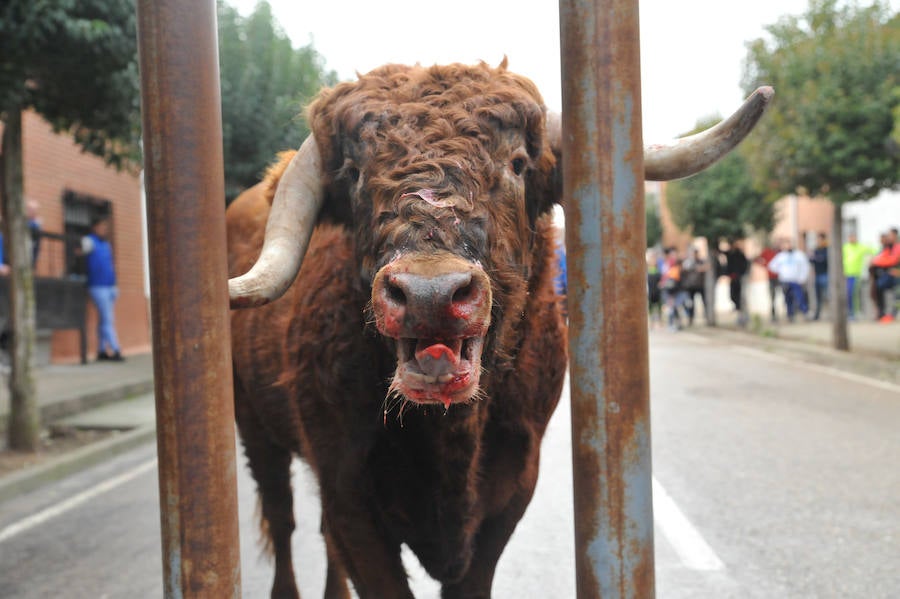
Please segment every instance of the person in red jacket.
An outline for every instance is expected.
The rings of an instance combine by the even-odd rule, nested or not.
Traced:
[[[870,261],[871,296],[878,310],[877,318],[879,322],[886,323],[893,322],[895,318],[895,311],[893,291],[900,276],[900,245],[897,228],[893,228],[881,236],[882,250]]]

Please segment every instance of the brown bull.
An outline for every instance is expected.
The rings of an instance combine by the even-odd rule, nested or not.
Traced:
[[[560,396],[566,364],[566,330],[552,282],[555,271],[551,208],[561,201],[559,131],[531,81],[507,71],[505,63],[495,69],[488,66],[385,67],[321,93],[308,109],[312,134],[297,153],[286,153],[261,183],[238,198],[227,211],[230,275],[252,272],[229,283],[233,307],[263,306],[232,313],[236,417],[241,437],[259,491],[263,521],[276,559],[272,597],[298,597],[293,574],[290,539],[294,526],[290,470],[292,455],[302,456],[315,472],[321,492],[322,528],[330,558],[325,597],[348,597],[347,577],[361,598],[411,598],[400,554],[401,543],[409,546],[430,575],[442,584],[442,597],[488,597],[497,561],[530,500],[537,480],[541,438]],[[649,178],[671,178],[694,173],[738,143],[771,95],[767,91],[747,103],[745,113],[677,147],[655,147],[646,159]]]

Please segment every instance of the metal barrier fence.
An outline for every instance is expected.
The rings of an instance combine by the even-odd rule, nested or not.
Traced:
[[[644,318],[644,216],[637,0],[560,0],[563,72],[564,185],[567,192],[570,309],[577,597],[650,597],[654,596],[653,528],[650,482],[648,339]],[[151,282],[153,311],[161,503],[166,596],[240,597],[240,585],[228,309],[226,283],[221,132],[214,3],[179,0],[139,0],[138,11],[151,253]]]

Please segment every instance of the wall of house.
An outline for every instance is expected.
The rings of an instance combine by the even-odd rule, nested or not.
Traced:
[[[36,114],[29,112],[23,118],[24,187],[26,200],[37,201],[43,230],[60,233],[65,231],[63,195],[67,190],[108,200],[112,203],[112,240],[120,296],[116,305],[116,322],[120,343],[125,354],[150,351],[149,302],[144,289],[144,271],[143,226],[140,179],[136,172],[120,172],[106,165],[101,158],[85,153],[67,136],[54,133],[49,124]],[[79,358],[77,331],[55,331],[52,338],[51,357],[54,362],[76,362]],[[88,311],[88,330],[89,356],[96,355],[96,315],[90,305]],[[38,259],[37,275],[50,275],[51,266],[45,259]]]
[[[815,237],[818,232],[830,232],[833,218],[833,206],[826,198],[803,196],[789,195],[776,202],[776,223],[770,238],[776,241],[785,238],[791,239],[797,247],[805,251],[815,247]]]

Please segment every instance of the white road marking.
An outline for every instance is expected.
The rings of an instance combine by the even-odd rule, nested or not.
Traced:
[[[655,477],[652,477],[652,484],[654,521],[678,555],[683,565],[689,569],[701,571],[716,571],[725,569],[723,563],[684,514]]]
[[[68,511],[82,504],[95,497],[111,490],[133,479],[147,471],[156,467],[158,459],[154,458],[121,474],[96,485],[63,501],[49,507],[10,525],[0,530],[0,543],[39,525]]]

